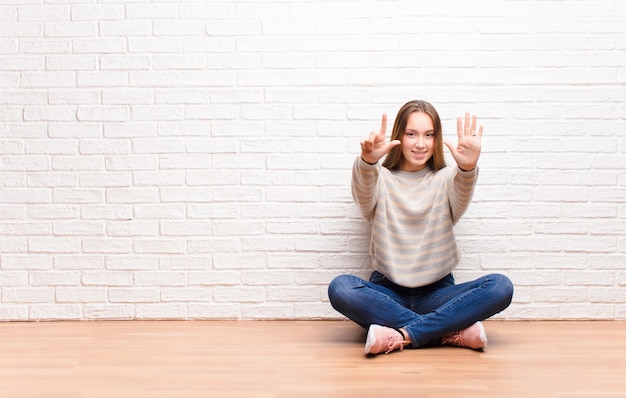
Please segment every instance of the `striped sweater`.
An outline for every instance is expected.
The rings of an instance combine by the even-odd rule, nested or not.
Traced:
[[[353,165],[352,184],[352,195],[364,218],[370,221],[371,227],[370,253],[373,267],[395,283],[407,287],[417,287],[424,286],[439,280],[451,272],[459,264],[459,256],[453,227],[467,209],[472,198],[479,169],[465,172],[456,167],[446,167],[435,173],[429,168],[414,172],[395,170],[391,171],[381,165],[382,161],[372,166],[366,163],[358,156]]]

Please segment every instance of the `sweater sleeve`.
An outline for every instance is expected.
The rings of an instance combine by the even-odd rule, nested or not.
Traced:
[[[456,224],[468,208],[472,198],[478,175],[478,167],[471,171],[463,171],[457,167],[453,167],[454,172],[451,172],[448,181],[448,192],[449,202],[452,218],[452,223]]]
[[[352,196],[363,217],[368,220],[372,219],[375,211],[377,199],[377,186],[380,164],[371,165],[365,162],[358,156],[355,160],[352,172],[352,181],[351,186]]]

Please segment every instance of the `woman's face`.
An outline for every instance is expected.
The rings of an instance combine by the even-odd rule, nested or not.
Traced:
[[[405,131],[402,135],[401,142],[402,158],[399,169],[405,171],[418,171],[424,169],[433,155],[434,147],[434,135],[435,133],[432,120],[428,114],[421,112],[413,112],[408,119]]]

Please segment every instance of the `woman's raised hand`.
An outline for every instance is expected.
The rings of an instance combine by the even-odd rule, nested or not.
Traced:
[[[383,113],[380,131],[378,133],[373,131],[361,141],[361,156],[364,161],[371,164],[375,164],[394,147],[402,143],[398,140],[394,140],[387,143],[386,142],[387,115]]]
[[[483,131],[483,126],[479,126],[477,131],[477,116],[474,115],[470,117],[470,113],[465,113],[464,119],[460,117],[457,120],[457,126],[458,142],[455,147],[451,142],[444,140],[444,144],[448,147],[454,159],[459,167],[463,170],[473,170],[477,165],[481,150],[481,142]]]

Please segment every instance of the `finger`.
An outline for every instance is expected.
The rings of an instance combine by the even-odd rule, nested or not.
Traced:
[[[394,141],[390,141],[387,145],[387,149],[389,150],[396,146],[400,145],[401,143],[401,141],[399,140],[392,140]]]
[[[465,135],[469,135],[471,126],[470,125],[470,116],[469,112],[466,112],[465,114],[464,131]]]
[[[374,145],[374,139],[377,135],[373,132],[370,133],[370,134],[365,137],[364,138],[360,143],[362,150],[364,150],[371,151]]]
[[[362,141],[361,144],[362,151],[371,152],[373,148],[373,143],[369,141],[365,140],[367,141]]]
[[[402,143],[398,140],[393,140],[386,144],[382,147],[382,154],[381,156],[387,155],[393,147],[400,145]]]
[[[373,143],[375,142],[377,137],[377,133],[372,131],[373,132],[371,132],[365,136],[361,142],[368,142]]]
[[[483,127],[482,125],[480,126],[479,127],[478,134],[477,132],[478,137],[482,138],[483,132]]]
[[[476,135],[476,131],[477,117],[475,114],[472,118],[470,131],[472,135]]]
[[[377,142],[380,140],[379,136],[380,138],[379,134],[373,131],[370,134],[368,141],[371,142],[372,146],[376,146]],[[384,135],[383,137],[383,143],[384,141]]]
[[[387,114],[385,113],[383,113],[381,122],[380,135],[384,136],[382,137],[386,136],[387,120]]]
[[[445,139],[444,138],[443,142],[448,148],[452,154],[453,153],[457,150],[456,149],[453,144],[449,141]]]
[[[457,120],[457,133],[459,140],[463,135],[463,129],[462,118],[458,117]]]

